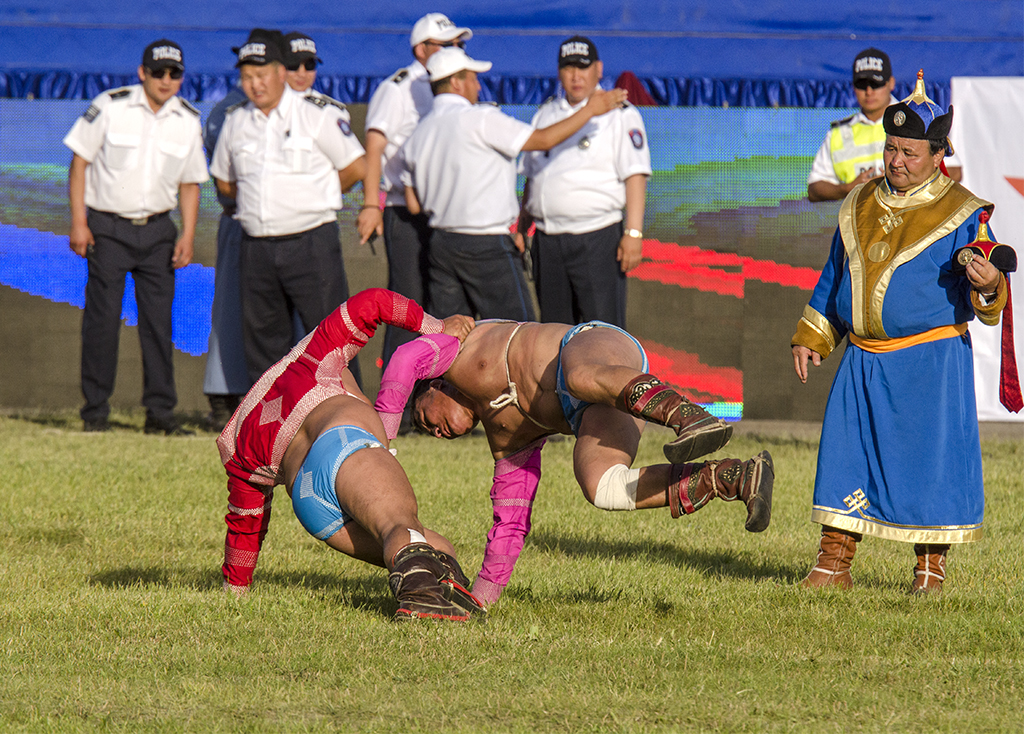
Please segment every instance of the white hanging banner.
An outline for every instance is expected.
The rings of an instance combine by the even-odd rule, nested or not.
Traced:
[[[963,185],[976,195],[996,204],[990,224],[993,239],[1011,245],[1017,253],[1020,267],[1010,278],[1013,301],[1014,338],[1019,372],[1024,382],[1024,132],[1024,77],[954,77],[951,81],[951,102],[954,112],[950,138],[963,170]],[[1009,412],[999,401],[1000,348],[1001,326],[987,327],[975,319],[970,326],[974,350],[976,395],[979,421],[1024,421],[1024,410],[1017,414]]]

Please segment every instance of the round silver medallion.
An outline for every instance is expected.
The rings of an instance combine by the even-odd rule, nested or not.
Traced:
[[[893,121],[896,126],[902,126],[906,121],[906,114],[902,111],[898,111],[894,114]]]

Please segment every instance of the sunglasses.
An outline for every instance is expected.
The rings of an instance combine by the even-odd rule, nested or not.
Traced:
[[[300,63],[286,66],[287,70],[293,72],[298,71],[301,67],[308,71],[314,71],[317,67],[317,63],[316,59],[310,58]]]
[[[440,43],[428,40],[424,42],[426,45],[430,45],[442,48],[447,48],[456,47],[462,49],[466,48],[466,41],[458,40]]]
[[[866,90],[869,88],[874,89],[878,89],[885,86],[886,82],[876,82],[872,80],[862,79],[854,82],[854,87],[860,90]]]
[[[178,80],[182,78],[183,74],[183,70],[175,68],[169,68],[166,67],[154,70],[150,69],[147,69],[147,73],[154,79],[163,79],[165,75],[169,72],[171,80]]]

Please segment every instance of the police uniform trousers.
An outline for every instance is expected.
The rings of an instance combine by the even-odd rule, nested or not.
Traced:
[[[96,244],[87,251],[88,272],[82,328],[81,382],[85,404],[79,413],[85,422],[107,419],[110,410],[108,400],[113,391],[117,368],[120,326],[126,274],[132,273],[138,312],[138,329],[143,365],[143,402],[149,418],[159,421],[170,420],[177,401],[173,371],[172,319],[175,279],[172,259],[177,237],[177,229],[167,212],[151,216],[146,224],[139,225],[114,214],[90,210],[86,219]]]
[[[409,298],[422,306],[425,311],[431,313],[428,297],[428,258],[431,229],[426,214],[412,215],[405,206],[386,206],[383,211],[383,233],[388,262],[388,289]],[[385,331],[382,359],[385,368],[397,348],[418,336],[404,329],[388,325]]]
[[[242,238],[244,233],[240,223],[226,212],[220,216],[217,234],[217,255],[214,286],[214,297],[211,310],[211,325],[204,379],[203,392],[207,395],[245,395],[251,386],[245,359],[242,325],[240,286],[240,259]]]
[[[245,355],[250,381],[255,383],[264,372],[288,353],[293,345],[293,315],[297,313],[307,334],[349,297],[348,288],[339,239],[339,228],[336,220],[307,231],[289,235],[270,237],[253,237],[243,234],[240,262],[243,332]],[[349,366],[358,381],[359,375],[357,362],[353,360]]]
[[[623,231],[622,221],[588,233],[548,235],[538,229],[533,239],[532,248],[535,281],[542,322],[574,324],[597,320],[625,329],[626,311],[626,276],[616,258]]]
[[[433,314],[439,318],[445,318],[454,314],[463,314],[483,319],[493,318],[529,321],[535,320],[532,297],[527,288],[521,258],[513,243],[511,236],[506,234],[480,235],[458,233],[435,229],[431,237],[429,255],[429,300]]]

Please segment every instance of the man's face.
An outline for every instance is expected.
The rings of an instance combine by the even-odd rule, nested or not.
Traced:
[[[930,153],[929,141],[887,136],[883,154],[886,176],[892,188],[901,193],[905,193],[919,186],[933,176],[944,154],[941,150],[934,155]]]
[[[446,381],[434,380],[429,389],[418,397],[414,405],[413,416],[415,424],[422,430],[438,438],[453,439],[470,433],[479,420],[473,413],[454,398],[456,392]]]
[[[890,77],[886,83],[879,87],[872,87],[867,80],[861,80],[853,83],[858,104],[865,116],[874,121],[878,119],[884,112],[885,108],[889,105],[892,91],[894,89],[895,81],[894,77]]]
[[[572,65],[563,66],[559,70],[559,79],[565,91],[567,101],[574,106],[586,99],[593,93],[602,78],[603,72],[602,62],[598,61],[585,68]]]
[[[288,68],[286,77],[287,83],[294,91],[301,92],[305,92],[311,88],[317,76],[316,58],[309,58],[300,63],[294,68]]]
[[[264,113],[268,113],[278,105],[283,94],[286,84],[286,69],[282,64],[274,62],[266,65],[243,64],[240,69],[240,78],[242,89],[255,106]]]
[[[414,55],[424,66],[428,58],[443,48],[452,47],[465,48],[466,42],[463,37],[457,39],[445,41],[440,41],[436,39],[429,39],[418,45],[414,51]]]
[[[153,107],[158,109],[178,93],[182,84],[182,75],[176,69],[165,68],[154,71],[140,65],[138,69],[138,75],[145,94]]]

